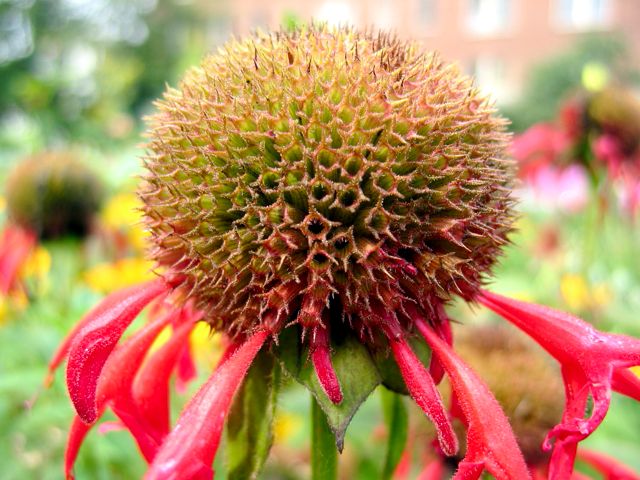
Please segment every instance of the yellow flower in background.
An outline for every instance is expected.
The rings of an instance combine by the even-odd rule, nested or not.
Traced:
[[[566,274],[562,276],[560,284],[560,291],[564,301],[571,310],[576,311],[581,311],[605,306],[612,301],[612,290],[606,285],[601,283],[594,286],[589,285],[583,276],[576,274]]]
[[[16,290],[11,292],[8,296],[0,296],[0,325],[3,325],[12,319],[13,316],[18,313],[23,311],[28,305],[28,299],[24,291],[20,290]]]
[[[141,258],[126,258],[110,263],[102,263],[95,266],[85,272],[84,278],[90,288],[102,293],[107,293],[152,279],[154,276],[151,270],[154,265],[153,263]]]
[[[141,222],[142,216],[140,211],[141,203],[135,194],[131,193],[120,193],[108,200],[102,212],[101,217],[103,223],[107,229],[118,232],[124,233],[128,242],[135,251],[142,251],[145,246],[145,239],[147,234]]]
[[[274,443],[285,443],[292,438],[295,437],[304,425],[304,421],[299,415],[295,415],[283,412],[276,415],[274,427]]]
[[[48,250],[42,246],[38,246],[30,255],[22,266],[21,269],[21,276],[24,278],[28,278],[32,277],[41,280],[45,279],[51,268],[51,256]]]
[[[6,199],[2,196],[0,196],[0,214],[1,214],[5,211],[6,207]]]
[[[222,337],[220,333],[216,333],[212,335],[210,326],[205,322],[198,322],[191,334],[190,339],[194,357],[199,364],[204,365],[209,368],[217,364],[224,349],[222,343]]]

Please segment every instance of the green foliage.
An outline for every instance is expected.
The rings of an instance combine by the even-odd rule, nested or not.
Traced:
[[[384,465],[382,479],[391,479],[399,462],[404,451],[408,435],[408,413],[403,399],[400,395],[384,389],[380,389],[384,417],[388,432],[387,450]]]
[[[90,8],[82,2],[60,2],[56,0],[40,0],[33,2],[10,0],[0,5],[0,17],[15,29],[8,34],[12,41],[0,40],[0,51],[12,53],[0,58],[0,122],[24,123],[26,128],[33,130],[44,145],[63,139],[79,140],[108,147],[130,141],[137,136],[137,121],[168,82],[175,82],[181,70],[185,52],[196,50],[199,57],[204,52],[206,20],[195,7],[174,1],[148,2],[144,0],[113,0],[96,4],[95,8]],[[0,144],[20,140],[19,134],[0,135]]]
[[[227,457],[228,479],[233,480],[247,480],[257,478],[269,453],[273,439],[273,425],[277,396],[280,385],[280,368],[273,355],[265,351],[261,351],[253,362],[240,390],[236,395],[226,423],[226,435],[227,445],[225,451]]]

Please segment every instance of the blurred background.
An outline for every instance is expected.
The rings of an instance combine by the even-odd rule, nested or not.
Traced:
[[[0,479],[62,479],[62,458],[66,433],[72,412],[60,377],[48,391],[41,388],[48,360],[66,331],[105,293],[148,277],[148,265],[144,259],[144,232],[139,223],[135,188],[141,167],[143,119],[167,85],[176,86],[184,71],[233,36],[244,36],[257,29],[292,29],[313,20],[393,30],[401,37],[414,39],[476,78],[477,86],[493,98],[515,135],[512,155],[520,164],[520,215],[517,234],[496,273],[495,290],[555,306],[582,316],[602,329],[640,336],[640,259],[636,252],[640,241],[640,2],[636,0],[270,0],[0,0],[0,224],[11,229],[14,197],[28,191],[22,182],[43,172],[53,152],[89,169],[79,177],[96,196],[87,208],[87,228],[80,231],[35,231],[32,237],[0,239],[0,251],[15,251],[15,242],[28,246],[0,295],[0,448],[4,453]],[[291,386],[282,402],[276,430],[276,445],[264,478],[306,478],[308,474],[308,399],[301,388]],[[379,478],[386,436],[379,407],[381,402],[374,394],[355,417],[341,461],[344,478]],[[77,470],[79,478],[139,478],[144,466],[126,432],[93,433],[82,450]],[[617,396],[604,426],[585,443],[640,470],[640,407]],[[215,359],[216,343],[201,332],[193,340],[204,375]],[[451,311],[461,322],[495,322],[490,314],[454,304]],[[219,478],[225,478],[224,465],[217,459]],[[176,410],[186,397],[176,398]]]

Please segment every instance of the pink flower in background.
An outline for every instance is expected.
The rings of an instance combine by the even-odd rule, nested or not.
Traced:
[[[570,213],[578,212],[587,205],[589,193],[589,181],[585,169],[579,165],[573,165],[563,168],[558,168],[552,165],[548,165],[530,173],[526,186],[536,204],[553,209],[558,209]]]

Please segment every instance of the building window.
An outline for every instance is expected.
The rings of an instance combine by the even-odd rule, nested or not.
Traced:
[[[557,23],[563,28],[583,30],[607,26],[609,22],[610,8],[611,4],[610,0],[556,0],[556,10],[555,15]]]
[[[315,16],[316,19],[321,22],[325,22],[330,25],[337,26],[351,25],[356,24],[357,19],[351,6],[348,2],[340,1],[325,1],[320,7]]]
[[[467,0],[468,9],[467,20],[467,27],[469,31],[477,35],[490,35],[505,32],[511,26],[512,8],[512,0]]]
[[[417,22],[420,27],[431,27],[435,24],[436,16],[436,4],[435,0],[417,0],[417,4],[416,17]]]
[[[514,90],[508,79],[508,73],[504,59],[495,56],[483,55],[472,60],[468,66],[468,73],[475,78],[476,84],[483,94],[488,95],[502,104],[508,103],[513,99]]]
[[[372,18],[374,25],[380,28],[389,30],[397,27],[397,4],[392,0],[378,0],[376,3],[372,2],[374,6],[372,10]]]

